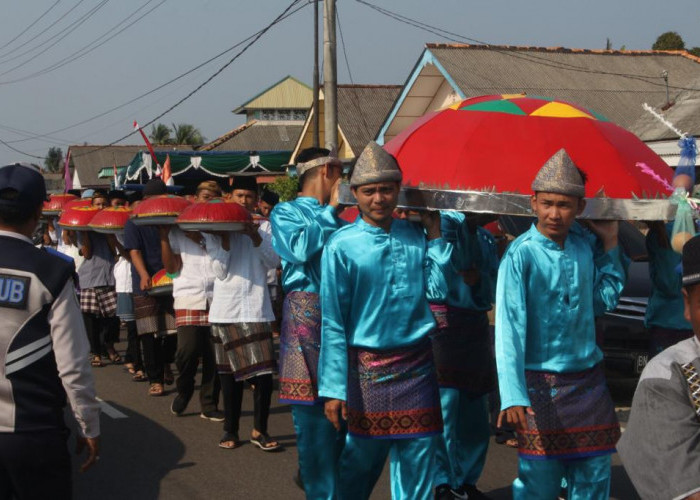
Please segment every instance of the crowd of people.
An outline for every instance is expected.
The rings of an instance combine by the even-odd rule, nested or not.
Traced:
[[[596,341],[595,318],[615,308],[626,281],[629,259],[618,242],[618,221],[576,222],[585,207],[586,175],[562,149],[549,159],[532,182],[532,210],[537,220],[504,249],[489,230],[498,215],[396,209],[403,175],[394,157],[372,141],[357,159],[348,180],[360,214],[344,221],[338,193],[344,168],[326,148],[307,148],[297,155],[298,197],[282,203],[267,190],[260,197],[253,177],[234,177],[230,187],[209,180],[197,185],[194,202],[213,202],[225,197],[257,215],[239,231],[184,231],[173,225],[138,225],[128,220],[122,236],[64,229],[49,221],[39,250],[29,240],[40,219],[45,190],[39,172],[20,164],[0,168],[0,308],[9,320],[0,327],[0,498],[71,495],[62,408],[66,394],[80,427],[79,445],[89,449],[85,470],[99,459],[99,411],[90,372],[107,362],[124,363],[135,381],[147,381],[149,396],[163,396],[166,384],[176,384],[170,412],[181,416],[194,396],[200,361],[199,415],[224,424],[219,448],[237,449],[244,389],[253,390],[253,430],[247,439],[266,453],[282,447],[268,429],[274,375],[278,373],[280,402],[290,405],[297,442],[299,469],[295,481],[309,499],[368,499],[388,458],[393,499],[487,499],[477,486],[494,428],[514,438],[520,460],[512,494],[519,499],[608,499],[612,456],[618,447],[631,479],[644,498],[699,498],[700,422],[700,236],[687,242],[682,258],[670,248],[668,227],[650,222],[647,237],[653,290],[646,316],[656,354],[643,373],[623,439],[605,377],[602,352]],[[30,481],[38,445],[31,440],[39,432],[54,440],[41,443],[40,453],[53,459],[54,476],[39,483]],[[118,191],[82,193],[97,208],[139,203]],[[163,268],[172,281],[172,294],[152,294],[154,275]],[[159,178],[144,185],[142,198],[166,194],[166,185]],[[127,332],[124,359],[116,349],[121,324]],[[495,303],[495,336],[489,317]],[[279,332],[279,356],[273,345]]]

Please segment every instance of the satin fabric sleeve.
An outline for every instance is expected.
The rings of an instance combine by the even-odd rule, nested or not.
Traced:
[[[277,205],[273,210],[270,217],[272,228],[272,244],[279,257],[290,263],[298,265],[308,262],[313,256],[322,251],[324,245],[328,238],[340,225],[335,215],[335,209],[330,206],[326,206],[319,210],[311,223],[307,223],[290,204],[284,203]]]
[[[321,306],[322,314],[322,321],[321,344],[319,364],[319,396],[331,399],[347,400],[347,377],[348,371],[347,348],[347,334],[346,330],[350,311],[351,294],[350,285],[350,274],[342,255],[334,246],[328,246],[324,251],[322,258]]]
[[[276,268],[280,263],[280,258],[272,246],[272,238],[270,233],[264,230],[258,229],[258,234],[261,236],[262,240],[260,244],[256,249],[260,256],[263,266],[268,269]]]
[[[526,295],[527,279],[523,256],[520,252],[508,252],[501,262],[496,290],[495,350],[502,410],[514,406],[530,406],[525,379],[525,354],[527,323],[527,306]]]
[[[451,258],[453,249],[453,245],[442,238],[437,238],[426,242],[426,249],[424,263],[424,276],[426,295],[429,302],[440,303],[446,301],[449,289],[448,280],[448,273],[454,272],[451,262]]]
[[[222,248],[220,236],[206,233],[201,233],[204,235],[207,253],[211,261],[213,273],[218,280],[225,280],[228,274],[230,258],[229,252],[226,251]],[[231,235],[225,235],[225,237],[231,237]]]
[[[593,290],[593,299],[594,315],[599,316],[606,312],[614,310],[617,306],[619,298],[627,278],[627,267],[629,263],[629,259],[623,255],[619,246],[618,246],[606,252],[597,252],[594,257],[595,275]]]

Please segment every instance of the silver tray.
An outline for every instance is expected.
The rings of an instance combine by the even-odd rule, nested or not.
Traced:
[[[163,216],[148,216],[140,217],[136,216],[132,218],[134,224],[141,226],[142,225],[174,225],[177,218],[177,215],[165,215]]]
[[[97,227],[89,226],[89,229],[102,234],[122,234],[124,231],[124,227],[112,227],[108,228],[104,227]]]
[[[533,216],[530,204],[530,195],[477,191],[463,191],[402,187],[398,201],[398,207],[416,210],[437,210],[460,211],[478,213],[490,213],[502,215]],[[602,220],[619,220],[662,221],[675,219],[676,206],[667,199],[640,200],[608,198],[586,198],[586,208],[579,218]],[[356,205],[357,203],[348,183],[340,185],[339,202],[345,205]]]
[[[172,295],[173,291],[173,284],[168,284],[164,285],[153,287],[145,292],[150,296],[163,296]]]
[[[178,222],[177,225],[184,231],[239,231],[245,228],[245,222]]]

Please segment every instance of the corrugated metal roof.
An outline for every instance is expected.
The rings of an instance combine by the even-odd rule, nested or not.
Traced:
[[[533,95],[542,95],[570,101],[594,110],[623,127],[630,128],[644,112],[641,105],[645,102],[658,107],[666,102],[666,88],[661,72],[668,71],[669,86],[695,88],[700,74],[700,60],[684,51],[616,51],[526,47],[427,44],[427,47],[466,96],[523,92]],[[683,90],[670,88],[671,100],[676,99]]]
[[[111,178],[98,179],[99,171],[104,167],[128,164],[137,152],[146,150],[146,145],[118,145],[112,146],[90,145],[73,145],[68,147],[71,153],[71,161],[77,173],[82,187],[109,187]],[[157,151],[172,150],[192,150],[192,146],[182,145],[173,145],[166,148],[153,148]]]
[[[302,130],[303,125],[277,124],[250,122],[224,135],[199,149],[201,151],[292,151]]]
[[[287,76],[237,108],[233,112],[239,114],[252,109],[307,109],[311,106],[313,98],[313,90],[308,86],[302,82],[291,76]]]
[[[355,156],[359,155],[370,140],[374,139],[402,89],[401,85],[338,85],[337,97],[338,101],[338,125],[348,142]]]

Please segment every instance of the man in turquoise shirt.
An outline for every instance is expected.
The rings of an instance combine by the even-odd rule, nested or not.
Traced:
[[[439,395],[429,336],[435,325],[426,296],[445,298],[447,287],[445,273],[453,246],[440,237],[439,213],[423,213],[423,226],[391,217],[397,203],[402,174],[395,159],[372,141],[357,160],[350,182],[361,213],[354,224],[343,227],[331,236],[322,256],[322,337],[319,367],[319,396],[327,398],[325,409],[328,418],[339,429],[341,418],[347,418],[348,434],[339,465],[338,499],[358,500],[368,498],[390,453],[393,498],[427,499],[432,496],[432,468],[436,437],[442,430]]]
[[[291,404],[297,442],[300,481],[303,485],[307,499],[334,499],[338,459],[344,443],[344,432],[338,432],[325,417],[323,405],[318,397],[317,378],[319,352],[321,340],[321,313],[319,297],[321,255],[329,236],[343,224],[338,217],[338,202],[337,189],[342,170],[339,160],[324,148],[307,148],[297,155],[297,172],[300,178],[301,195],[292,201],[277,204],[271,212],[272,244],[282,261],[282,286],[286,294],[283,309],[280,343],[280,401]]]
[[[487,498],[475,487],[485,464],[490,436],[488,395],[495,387],[495,364],[491,342],[488,313],[495,299],[496,278],[498,269],[498,253],[492,237],[488,231],[478,226],[476,216],[465,217],[464,213],[445,211],[440,213],[442,237],[453,245],[452,268],[447,275],[448,293],[446,301],[430,303],[439,327],[431,337],[439,385],[444,429],[436,448],[434,482],[436,486],[435,499],[468,498],[472,499]]]
[[[511,244],[500,265],[496,298],[496,354],[502,408],[498,425],[505,419],[517,427],[519,440],[519,474],[513,485],[514,498],[557,499],[562,479],[567,481],[570,499],[608,499],[610,483],[610,456],[614,451],[620,432],[601,364],[602,354],[595,341],[594,316],[615,308],[627,275],[617,240],[618,222],[589,222],[590,233],[574,221],[585,207],[585,176],[562,148],[546,162],[533,182],[532,207],[538,222]]]

